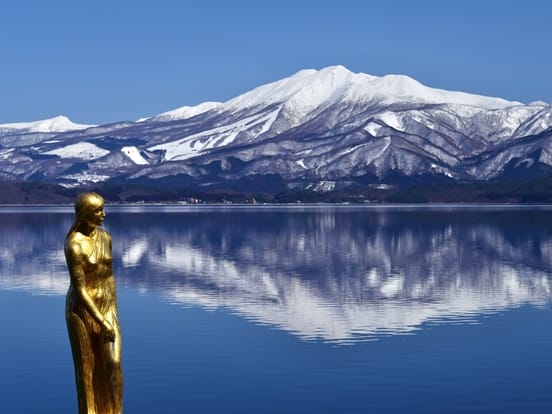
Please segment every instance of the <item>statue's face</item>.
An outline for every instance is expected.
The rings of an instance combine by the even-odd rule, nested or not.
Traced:
[[[87,213],[85,217],[82,217],[91,225],[96,226],[100,226],[103,222],[106,215],[104,209],[104,201],[101,199],[96,197],[92,197],[88,200],[89,204],[87,209]]]

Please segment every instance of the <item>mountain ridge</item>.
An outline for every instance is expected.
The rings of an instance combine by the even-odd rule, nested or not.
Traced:
[[[259,87],[224,102],[208,102],[180,108],[134,122],[129,121],[62,131],[0,128],[0,176],[14,180],[51,182],[68,187],[98,183],[149,180],[161,183],[181,176],[183,185],[220,188],[231,182],[257,182],[256,176],[279,177],[289,189],[318,189],[322,191],[355,185],[384,184],[397,177],[414,182],[421,176],[460,182],[498,180],[503,177],[552,175],[552,105],[540,102],[528,104],[460,92],[430,88],[404,75],[375,76],[352,72],[340,65],[317,70],[302,70],[288,77]]]
[[[61,115],[55,117],[36,121],[11,123],[0,124],[0,130],[9,130],[18,131],[52,133],[65,132],[86,129],[97,125],[93,125],[77,124],[71,121],[68,117]]]

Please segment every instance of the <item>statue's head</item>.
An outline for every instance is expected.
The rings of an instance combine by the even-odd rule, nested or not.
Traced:
[[[92,192],[87,192],[79,195],[76,200],[75,205],[75,213],[78,220],[90,221],[92,220],[94,224],[99,225],[105,216],[105,214],[103,211],[104,203],[104,199],[99,194]],[[99,219],[99,223],[95,223],[98,221]]]

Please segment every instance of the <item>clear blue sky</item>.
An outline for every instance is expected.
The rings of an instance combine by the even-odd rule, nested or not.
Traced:
[[[431,87],[463,91],[525,102],[540,100],[552,103],[552,2],[548,0],[434,0],[380,0],[277,0],[271,1],[211,0],[110,0],[2,0],[0,7],[0,123],[38,120],[64,114],[75,122],[99,124],[122,120],[134,120],[187,105],[194,105],[208,100],[225,101],[257,86],[289,76],[299,70],[341,64],[353,71],[375,75],[406,74]]]

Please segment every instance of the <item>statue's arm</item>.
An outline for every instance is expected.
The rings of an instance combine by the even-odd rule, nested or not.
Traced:
[[[66,258],[72,286],[78,296],[91,316],[98,322],[109,339],[113,342],[115,335],[114,330],[109,321],[107,321],[96,305],[94,301],[87,291],[85,281],[85,276],[83,268],[84,256],[82,248],[78,242],[68,243],[66,250]]]

